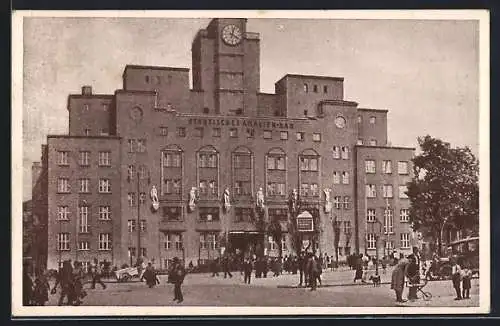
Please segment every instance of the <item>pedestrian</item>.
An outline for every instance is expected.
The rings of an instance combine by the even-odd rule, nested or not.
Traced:
[[[317,286],[317,280],[319,273],[320,265],[319,260],[316,256],[311,254],[308,258],[307,269],[307,273],[309,277],[309,282],[308,282],[311,289],[311,291],[315,291]]]
[[[408,278],[409,282],[409,287],[408,300],[413,301],[417,299],[417,286],[420,282],[420,275],[418,267],[416,260],[415,255],[412,254],[408,256],[408,258],[409,263],[406,267],[405,273]]]
[[[457,295],[455,299],[453,300],[460,300],[462,299],[461,286],[461,276],[462,274],[460,262],[455,258],[457,257],[452,257],[452,283]]]
[[[94,289],[95,289],[95,287],[96,283],[100,284],[103,289],[106,289],[106,285],[103,283],[101,279],[102,275],[102,268],[100,264],[99,263],[97,258],[94,258],[94,260],[91,266],[92,276],[92,283],[91,288]]]
[[[64,304],[64,299],[67,298],[67,305],[72,305],[74,301],[73,273],[73,268],[71,264],[71,260],[65,260],[63,264],[56,276],[56,282],[54,286],[51,291],[51,294],[56,294],[58,284],[61,288],[60,295],[58,302],[58,305],[61,306]]]
[[[244,283],[246,284],[250,284],[251,279],[252,265],[250,258],[246,258],[243,265],[244,275]]]
[[[180,261],[178,257],[174,257],[173,260],[173,266],[170,272],[172,275],[171,279],[174,285],[174,297],[173,301],[177,301],[177,303],[179,303],[183,302],[183,296],[181,286],[184,280],[186,273],[186,272]]]
[[[160,283],[155,270],[151,262],[149,262],[141,278],[141,282],[143,278],[150,289],[151,288]]]
[[[230,271],[229,261],[229,257],[227,256],[226,255],[223,259],[223,264],[224,278],[227,278],[228,275],[231,279],[232,277],[232,275]]]
[[[82,303],[82,299],[87,295],[83,288],[83,282],[85,275],[83,270],[83,266],[81,262],[76,261],[74,262],[73,275],[73,286],[74,298],[73,305],[79,305]]]
[[[405,271],[408,261],[403,259],[398,262],[392,273],[391,282],[391,289],[395,290],[396,298],[396,302],[400,303],[405,302],[407,301],[402,298],[403,291],[404,289],[405,275]]]
[[[42,272],[35,280],[35,284],[33,296],[33,303],[37,306],[44,306],[45,304],[48,300],[48,295],[50,287],[48,283],[46,275]]]
[[[299,255],[298,260],[298,267],[300,275],[300,281],[299,286],[300,288],[304,282],[304,286],[307,286],[307,258],[305,252],[301,252]]]
[[[468,299],[470,298],[470,294],[471,282],[472,273],[471,269],[466,266],[462,269],[462,298],[464,299]]]
[[[361,280],[362,280],[363,274],[363,262],[362,260],[363,254],[361,254],[357,257],[353,257],[353,267],[355,268],[355,272],[354,281],[355,283],[358,279]]]
[[[23,306],[28,306],[32,305],[33,297],[33,282],[30,275],[29,276],[28,268],[29,264],[24,264],[23,269]]]

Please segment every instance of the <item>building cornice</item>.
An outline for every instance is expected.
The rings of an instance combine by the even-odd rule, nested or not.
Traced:
[[[375,149],[389,149],[406,150],[410,150],[414,151],[417,149],[413,147],[389,146],[379,146],[361,145],[355,145],[356,148],[360,148]]]
[[[123,137],[117,136],[101,136],[97,135],[93,136],[89,136],[71,135],[47,135],[47,139],[52,138],[59,139],[57,138],[70,139],[113,139],[118,140],[122,138]]]
[[[389,111],[386,109],[378,109],[362,108],[358,108],[359,111],[376,112],[382,113],[383,112],[387,113]]]

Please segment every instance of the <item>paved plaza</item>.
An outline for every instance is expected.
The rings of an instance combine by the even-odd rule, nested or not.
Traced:
[[[340,307],[344,306],[371,307],[396,307],[394,293],[390,288],[390,280],[391,274],[389,269],[385,274],[381,274],[382,283],[380,287],[374,287],[370,284],[353,283],[354,271],[343,270],[341,271],[325,271],[322,276],[324,285],[313,292],[308,288],[297,288],[299,275],[286,274],[276,277],[270,277],[257,279],[252,277],[252,281],[250,285],[243,283],[243,275],[235,271],[232,278],[224,278],[221,272],[218,277],[213,277],[209,274],[188,274],[183,285],[184,301],[180,305],[173,301],[173,285],[167,283],[167,276],[159,276],[161,284],[151,289],[147,287],[145,283],[136,281],[125,283],[108,282],[106,291],[102,289],[98,284],[95,290],[90,289],[90,284],[85,285],[88,295],[84,300],[83,306],[169,306],[173,305],[196,306],[297,306]],[[436,281],[428,283],[424,290],[431,292],[433,297],[430,301],[420,300],[399,304],[405,306],[453,307],[479,306],[479,283],[478,279],[472,279],[471,298],[458,301],[454,301],[454,292],[450,281]],[[50,296],[48,305],[57,305],[58,294]]]

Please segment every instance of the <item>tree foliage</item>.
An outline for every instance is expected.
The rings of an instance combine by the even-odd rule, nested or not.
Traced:
[[[458,228],[473,228],[478,225],[479,205],[479,189],[478,182],[479,166],[476,158],[468,147],[451,148],[450,144],[428,135],[417,139],[422,153],[413,158],[413,169],[414,175],[412,180],[408,185],[407,194],[411,202],[410,211],[410,221],[414,230],[420,230],[425,234],[429,235],[438,240],[441,249],[441,232],[444,226],[454,226]]]

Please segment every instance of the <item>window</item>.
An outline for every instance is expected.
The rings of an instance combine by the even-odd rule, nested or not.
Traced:
[[[68,160],[69,152],[67,151],[58,151],[57,154],[57,159],[58,165],[62,165],[65,166],[69,165]]]
[[[299,141],[304,141],[305,138],[304,133],[305,132],[297,132],[296,135],[296,140]]]
[[[307,94],[308,90],[308,84],[304,84],[303,87],[304,92],[306,92]]]
[[[333,174],[333,184],[340,184],[340,173],[336,171],[334,171]]]
[[[341,199],[343,198],[340,196],[334,196],[333,204],[336,209],[340,209],[342,206]]]
[[[145,179],[149,176],[148,171],[145,165],[140,165],[138,168],[138,172],[140,180],[141,179]]]
[[[161,136],[167,136],[168,134],[168,128],[166,127],[160,127],[159,130]]]
[[[344,196],[344,200],[343,205],[344,205],[344,209],[349,209],[350,207],[350,197],[348,196]]]
[[[147,74],[145,77],[146,84],[147,83],[151,82],[150,81],[150,78]]]
[[[234,191],[235,195],[242,196],[247,196],[251,194],[251,185],[250,181],[235,181],[234,187]]]
[[[359,139],[361,138],[358,139],[356,144],[359,145],[363,145],[363,139]]]
[[[147,248],[141,247],[141,256],[143,257],[147,257]]]
[[[90,250],[90,246],[89,241],[79,241],[78,244],[78,250],[85,251]]]
[[[372,174],[376,173],[375,161],[373,160],[365,160],[365,172],[368,173]]]
[[[323,91],[325,94],[328,93],[328,88],[325,84],[323,87]]]
[[[391,185],[383,185],[383,198],[392,198],[393,196],[393,186]]]
[[[68,193],[70,192],[70,188],[69,179],[67,178],[59,178],[58,181],[58,192],[61,193]]]
[[[383,163],[382,170],[384,174],[391,174],[392,172],[392,162],[389,160],[384,160]]]
[[[235,128],[230,128],[229,133],[230,137],[233,138],[237,138],[238,136],[238,130]]]
[[[255,133],[255,129],[251,128],[246,128],[246,132],[247,138],[254,138]]]
[[[88,111],[89,109],[89,105],[88,104],[84,104],[83,107],[84,111]]]
[[[146,200],[146,194],[143,192],[141,192],[139,196],[139,203],[140,205],[144,205]]]
[[[322,141],[321,140],[321,134],[319,133],[313,133],[313,141],[318,142]]]
[[[401,248],[410,248],[410,234],[408,233],[401,233],[400,236],[401,244]]]
[[[314,171],[314,172],[318,171],[318,158],[310,157],[302,157],[304,156],[300,157],[300,167],[301,171]]]
[[[99,209],[99,219],[102,220],[111,220],[111,207],[109,206],[100,206]]]
[[[103,111],[108,111],[109,109],[109,105],[104,103],[103,105],[102,103],[102,107]]]
[[[200,249],[207,249],[214,250],[218,248],[218,236],[216,233],[212,232],[202,232],[204,233],[200,233]]]
[[[199,217],[200,221],[205,221],[209,222],[212,221],[219,221],[219,208],[217,207],[200,207],[199,210]]]
[[[375,139],[371,139],[370,142],[370,146],[377,146],[377,141]]]
[[[367,208],[367,213],[366,218],[367,222],[375,222],[376,218],[376,213],[375,209],[369,208],[368,210]]]
[[[221,129],[219,128],[213,128],[212,132],[213,130],[212,136],[215,137],[221,137]]]
[[[182,219],[182,212],[181,207],[163,207],[163,210],[162,208],[164,218],[168,221],[181,221]]]
[[[57,243],[58,249],[59,251],[63,251],[70,250],[70,244],[69,246],[70,241],[70,237],[69,233],[58,233],[57,238]]]
[[[67,206],[58,206],[58,212],[57,219],[60,220],[69,220],[69,214],[70,216],[69,207]]]
[[[194,136],[197,137],[202,138],[203,136],[203,127],[195,127],[194,132]]]
[[[269,208],[268,211],[268,215],[269,213],[270,220],[287,221],[288,219],[288,211],[287,209],[275,208]]]
[[[394,233],[393,228],[394,221],[393,214],[393,210],[391,209],[385,209],[384,212],[384,233],[386,234],[390,234]]]
[[[109,136],[109,129],[107,128],[101,128],[100,131],[100,135],[103,136]]]
[[[170,151],[167,151],[163,152],[163,166],[166,167],[181,167],[182,162],[181,157],[181,153],[177,152]]]
[[[218,192],[218,189],[216,181],[210,181],[208,185],[209,187],[209,194],[213,196],[217,196]]]
[[[408,189],[406,185],[400,185],[399,188],[399,198],[403,199],[407,199],[408,197],[407,193]]]
[[[401,209],[400,212],[400,221],[403,222],[409,222],[409,209]]]
[[[137,142],[137,152],[141,153],[146,151],[146,139],[138,139]]]
[[[286,195],[285,188],[285,184],[283,183],[277,183],[269,182],[268,184],[267,191],[267,195],[270,196],[284,196]]]
[[[137,206],[136,205],[136,194],[132,192],[129,192],[127,197],[128,199],[128,203],[129,207]]]
[[[136,171],[135,173],[135,166],[133,165],[129,165],[127,168],[127,177],[129,181],[133,179],[134,179]]]
[[[375,124],[376,122],[376,117],[375,116],[371,116],[369,119],[369,123],[371,124]]]
[[[251,169],[251,155],[243,154],[234,154],[233,157],[233,165],[235,169]]]
[[[288,132],[286,131],[281,131],[280,134],[280,139],[283,140],[288,140]]]
[[[341,149],[341,156],[343,160],[348,160],[349,158],[349,147],[345,146],[342,146]]]
[[[90,136],[91,132],[91,129],[87,128],[85,128],[84,131],[84,135],[86,136]]]
[[[177,130],[177,136],[180,137],[186,137],[186,128],[184,127],[178,127]]]
[[[128,220],[127,223],[128,232],[131,233],[136,231],[136,220]]]
[[[88,228],[89,224],[88,219],[88,206],[80,206],[79,209],[78,219],[79,231],[81,233],[88,233]]]
[[[198,166],[201,168],[217,168],[217,154],[212,154],[200,152],[198,156]]]
[[[199,191],[200,195],[206,195],[207,193],[207,182],[205,180],[201,180],[199,183]]]
[[[110,181],[109,179],[99,179],[99,192],[102,193],[109,193],[111,192],[111,188]]]
[[[263,138],[266,139],[272,139],[272,131],[268,130],[264,130],[263,133]]]
[[[368,233],[370,234],[367,234],[367,249],[376,249],[376,235],[372,233]]]
[[[89,166],[89,160],[90,152],[88,151],[80,151],[80,155],[79,164],[81,166]]]
[[[349,221],[344,221],[343,224],[343,230],[344,234],[351,234],[351,222]]]
[[[368,184],[367,186],[366,184],[366,190],[367,198],[375,198],[376,196],[376,186],[372,184]]]
[[[179,179],[164,179],[164,193],[167,194],[180,194],[181,192],[181,180]]]
[[[361,124],[363,120],[362,117],[363,116],[359,116],[357,117],[357,121],[360,125]]]
[[[318,86],[317,85],[313,85],[313,90],[316,94],[318,91]]]
[[[340,153],[340,147],[338,146],[333,146],[333,158],[335,159],[339,159],[341,158]]]
[[[99,245],[98,249],[101,250],[111,250],[112,247],[111,242],[111,234],[109,233],[101,233],[100,232],[98,240],[99,239],[98,245]]]
[[[408,162],[404,161],[399,161],[398,164],[398,174],[403,175],[409,174],[408,173]]]
[[[342,183],[345,184],[349,184],[349,172],[344,172],[346,171],[342,172]]]
[[[147,223],[146,220],[140,220],[140,232],[145,232],[146,230]]]
[[[274,240],[273,236],[268,236],[268,250],[276,250],[278,249],[278,245],[277,244]]]
[[[84,179],[79,179],[79,192],[82,193],[88,193],[89,191],[89,186],[90,180],[87,178],[82,178]]]
[[[136,144],[136,143],[135,139],[129,139],[127,140],[128,148],[128,152],[131,153],[135,152]]]
[[[129,257],[135,257],[136,255],[136,248],[134,247],[129,247],[128,250]]]
[[[235,208],[235,222],[247,222],[252,221],[252,215],[253,217],[252,210],[249,208]],[[269,214],[271,215],[271,211]]]
[[[167,233],[166,236],[165,249],[167,250],[171,250],[173,249],[178,250],[182,250],[183,248],[182,234],[180,233]]]
[[[276,156],[272,155],[274,156],[268,156],[267,159],[267,166],[268,170],[285,170],[285,157],[283,156]]]

